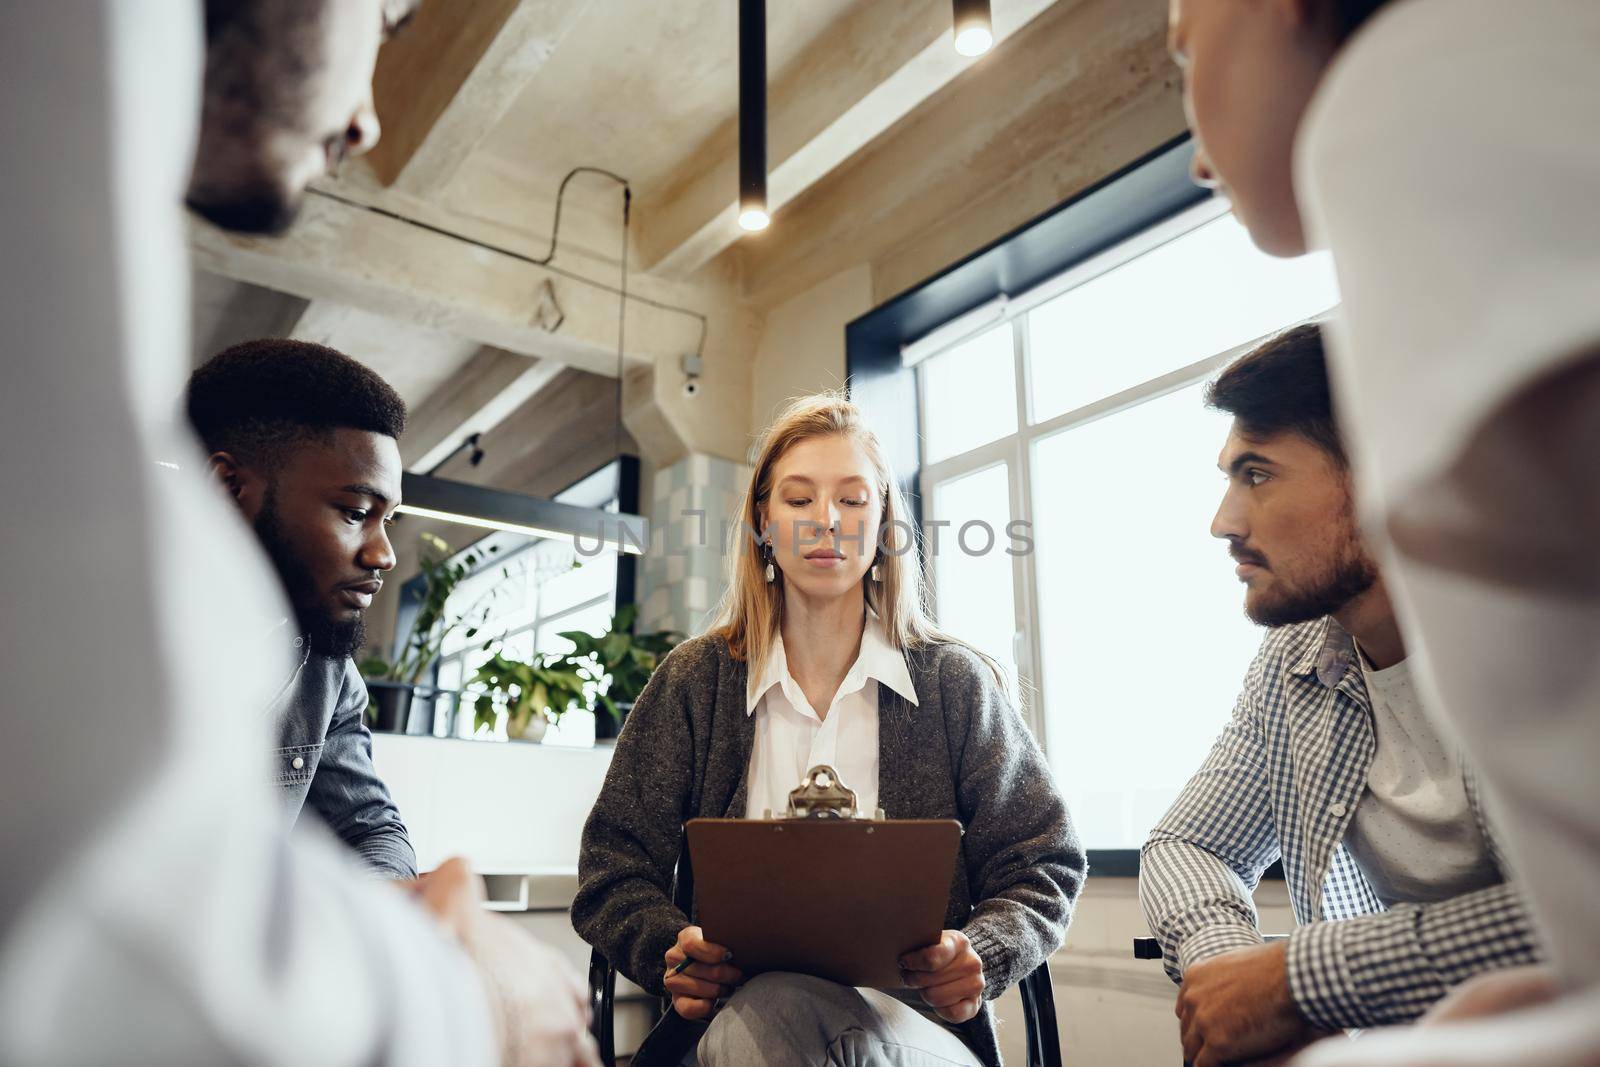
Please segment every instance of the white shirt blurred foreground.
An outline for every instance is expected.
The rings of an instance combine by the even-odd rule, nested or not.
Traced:
[[[392,888],[369,882],[329,843],[284,840],[263,769],[271,679],[282,676],[268,629],[288,613],[249,532],[206,482],[198,447],[176,422],[188,347],[187,265],[181,205],[199,110],[202,17],[199,4],[13,0],[0,7],[0,65],[7,87],[0,137],[6,180],[0,211],[0,320],[6,332],[5,387],[1,392],[0,547],[7,565],[0,657],[6,736],[0,747],[0,781],[5,782],[3,876],[0,882],[0,1063],[485,1064],[497,1050],[481,984],[472,965],[427,916]]]
[[[1568,996],[1558,1004],[1489,1020],[1319,1045],[1296,1065],[1598,1064],[1600,1056],[1600,783],[1600,597],[1584,577],[1593,574],[1594,544],[1579,518],[1596,490],[1594,454],[1562,450],[1600,420],[1600,410],[1564,412],[1574,425],[1546,422],[1527,440],[1505,433],[1515,400],[1534,384],[1600,379],[1600,78],[1600,8],[1590,0],[1407,0],[1383,8],[1335,59],[1306,114],[1297,145],[1296,184],[1310,236],[1334,252],[1344,305],[1329,334],[1341,429],[1352,445],[1367,531],[1394,534],[1383,565],[1429,705],[1451,720],[1492,790],[1510,851]]]

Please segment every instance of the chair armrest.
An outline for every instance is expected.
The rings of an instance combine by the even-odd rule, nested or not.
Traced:
[[[1133,942],[1133,958],[1141,960],[1159,960],[1163,958],[1163,954],[1159,941],[1153,937],[1134,937]]]
[[[616,973],[603,956],[596,950],[592,950],[588,974],[589,986],[589,1001],[591,1016],[590,1028],[598,1047],[603,1067],[615,1067],[614,1020],[614,1008]]]
[[[1143,960],[1159,960],[1163,958],[1163,954],[1159,941],[1153,937],[1134,937],[1133,942],[1133,958]],[[1289,935],[1281,934],[1264,935],[1263,940],[1269,942],[1286,940]]]
[[[1017,984],[1023,1008],[1028,1067],[1061,1067],[1062,1063],[1057,1019],[1051,980],[1046,960]]]

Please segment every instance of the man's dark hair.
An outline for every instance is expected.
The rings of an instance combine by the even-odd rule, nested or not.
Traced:
[[[265,471],[277,471],[293,448],[310,439],[326,440],[335,429],[346,428],[383,434],[398,439],[404,430],[407,410],[401,397],[373,371],[330,347],[286,338],[244,342],[222,351],[194,372],[189,381],[186,398],[187,415],[209,453],[225,451]]]
[[[1321,326],[1306,323],[1281,333],[1232,363],[1206,388],[1205,401],[1211,408],[1233,415],[1241,435],[1259,439],[1285,432],[1296,433],[1318,445],[1343,467],[1347,461],[1333,412]]]
[[[1389,0],[1335,0],[1335,11],[1340,41],[1347,39],[1371,16],[1380,8],[1386,4]]]

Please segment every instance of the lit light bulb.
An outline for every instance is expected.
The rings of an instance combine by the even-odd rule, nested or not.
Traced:
[[[955,50],[963,56],[974,57],[987,53],[993,43],[993,34],[987,26],[979,25],[970,25],[956,32],[954,43]]]
[[[742,229],[752,232],[759,231],[766,229],[771,221],[767,212],[759,208],[750,208],[743,211],[739,217],[739,224]]]

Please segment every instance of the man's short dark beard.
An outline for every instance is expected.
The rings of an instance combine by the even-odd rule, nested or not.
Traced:
[[[278,521],[275,485],[269,485],[254,524],[258,538],[271,559],[294,609],[298,627],[308,637],[313,652],[337,658],[350,657],[365,644],[364,615],[359,613],[353,621],[345,622],[333,618],[318,605],[319,593],[308,570],[283,532]]]
[[[1265,627],[1273,628],[1316,620],[1335,613],[1374,585],[1378,577],[1377,567],[1365,554],[1358,550],[1341,559],[1328,576],[1314,588],[1303,591],[1294,591],[1288,596],[1272,602],[1253,605],[1246,597],[1246,614],[1252,622]]]

